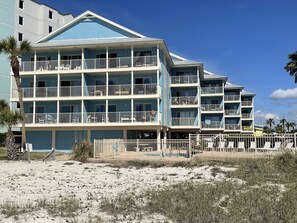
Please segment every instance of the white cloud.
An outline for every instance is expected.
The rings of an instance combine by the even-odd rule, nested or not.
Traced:
[[[265,124],[267,120],[271,118],[275,121],[280,120],[280,115],[278,113],[274,113],[266,112],[261,110],[257,110],[259,111],[256,111],[254,115],[255,115],[255,122],[259,124]]]
[[[297,99],[297,88],[292,88],[294,89],[288,89],[284,90],[282,89],[278,89],[273,92],[270,97],[273,99]]]

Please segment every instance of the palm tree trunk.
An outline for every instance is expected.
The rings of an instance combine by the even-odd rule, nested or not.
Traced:
[[[7,132],[5,144],[7,151],[7,159],[10,160],[17,160],[17,155],[16,151],[15,146],[14,134],[12,132],[10,128]]]
[[[17,87],[18,94],[19,100],[20,109],[20,113],[22,116],[23,117],[25,117],[24,110],[23,97],[22,93],[21,84],[20,78],[15,76],[15,79]],[[22,122],[21,120],[22,129],[21,127],[22,133],[22,143],[21,141],[22,145],[20,145],[24,148],[25,148],[26,140],[26,136],[25,123],[25,119],[23,118]]]

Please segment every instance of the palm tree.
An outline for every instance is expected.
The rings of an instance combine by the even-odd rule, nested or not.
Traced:
[[[297,83],[297,50],[296,52],[288,55],[288,59],[290,60],[286,65],[284,68],[288,73],[289,71],[290,76],[294,76],[295,78],[295,83]]]
[[[270,131],[271,133],[272,131],[272,125],[276,124],[275,123],[273,119],[271,118],[269,118],[266,122],[267,125],[269,125]]]
[[[282,125],[278,124],[275,126],[275,132],[278,133],[283,133],[284,131],[284,129]]]
[[[284,118],[280,119],[280,124],[281,124],[283,128],[283,132],[285,132],[285,123],[288,121]]]
[[[292,132],[295,132],[295,128],[296,124],[295,122],[291,122]]]
[[[5,146],[7,150],[7,154],[8,160],[15,160],[17,159],[17,155],[15,145],[14,135],[12,131],[12,126],[16,125],[19,121],[23,119],[23,117],[19,112],[15,111],[10,111],[10,109],[7,103],[3,100],[1,100],[0,103],[0,124],[1,126],[5,126],[7,129],[5,144]]]
[[[285,124],[287,128],[287,132],[290,132],[290,127],[292,127],[292,123],[290,122],[286,122],[286,124]]]
[[[23,118],[24,117],[24,113],[23,96],[21,86],[21,78],[19,72],[19,67],[20,67],[18,58],[22,56],[23,54],[28,53],[32,51],[32,48],[30,42],[26,40],[22,41],[18,44],[17,40],[12,36],[11,36],[4,39],[0,40],[0,53],[3,53],[8,55],[10,62],[10,63],[15,80],[17,87],[20,109],[20,114]],[[26,138],[25,124],[25,120],[23,119],[21,120],[22,130],[22,148],[25,148]]]

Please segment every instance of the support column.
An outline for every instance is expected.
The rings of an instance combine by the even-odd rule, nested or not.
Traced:
[[[160,129],[157,129],[157,151],[161,151],[161,138]]]
[[[36,101],[33,101],[33,118],[32,116],[33,120],[33,124],[35,124],[36,119],[35,121],[36,111]]]
[[[35,50],[34,52],[34,71],[38,70],[37,69],[37,54]]]
[[[131,99],[131,121],[134,122],[134,99]],[[136,117],[136,116],[135,115],[135,117]]]
[[[109,49],[110,48],[106,47],[106,69],[110,68],[109,67]]]
[[[60,101],[57,101],[57,123],[61,122],[59,121],[60,117]]]
[[[56,149],[56,130],[52,130],[52,149]]]
[[[132,45],[131,47],[131,66],[133,69],[134,65],[134,49]]]
[[[84,48],[82,48],[82,53],[81,58],[82,56],[81,63],[81,69],[84,70],[84,63],[85,59],[84,54]]]
[[[89,128],[87,131],[87,141],[91,142],[91,130]]]
[[[133,97],[134,93],[134,73],[135,72],[131,71],[131,94]]]
[[[58,70],[60,70],[61,59],[60,50],[58,50]]]
[[[166,128],[163,132],[163,136],[164,146],[165,150],[167,147],[167,130]]]
[[[105,113],[106,117],[105,122],[108,122],[109,121],[108,118],[109,120],[108,115],[108,105],[109,103],[107,99],[106,102],[106,115]]]
[[[34,75],[33,78],[33,98],[36,98],[36,75]]]

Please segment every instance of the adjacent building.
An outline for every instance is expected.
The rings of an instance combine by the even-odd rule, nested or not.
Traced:
[[[65,24],[73,20],[73,16],[70,14],[65,15],[54,9],[48,6],[40,4],[34,1],[30,0],[0,0],[0,40],[9,36],[14,36],[17,40],[21,41],[25,39],[34,42],[55,30]],[[0,86],[0,99],[10,100],[9,99],[10,69],[10,65],[7,59],[7,55],[0,54],[0,79],[1,77]]]
[[[33,148],[41,150],[53,148],[62,150],[71,149],[74,143],[84,138],[89,140],[114,138],[125,139],[171,139],[184,138],[190,133],[252,133],[254,129],[254,94],[244,90],[243,86],[236,85],[228,82],[228,77],[204,71],[203,63],[192,61],[170,53],[164,40],[147,37],[113,22],[92,12],[87,11],[59,29],[39,40],[34,46],[34,53],[23,56],[21,66],[21,72],[27,128],[27,141],[33,144]],[[18,102],[16,89],[12,78],[11,99],[12,104]]]

